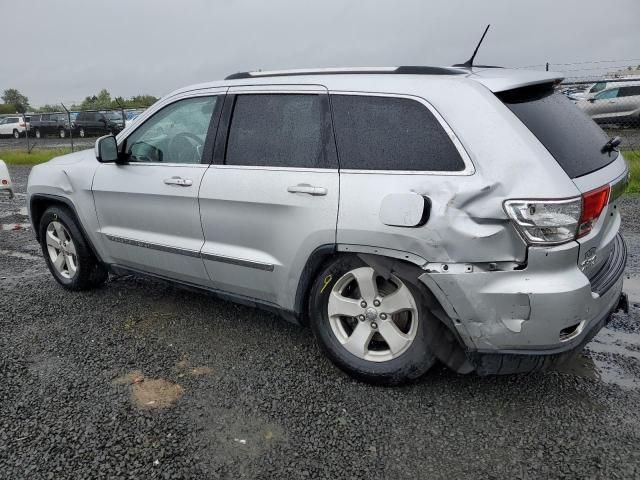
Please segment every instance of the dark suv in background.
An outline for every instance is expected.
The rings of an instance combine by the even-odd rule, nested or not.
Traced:
[[[30,129],[31,134],[37,138],[40,138],[47,135],[55,135],[61,138],[65,138],[69,133],[70,128],[67,116],[61,113],[52,113],[50,114],[37,114],[31,116]]]
[[[99,112],[79,112],[76,118],[72,125],[75,134],[80,137],[84,137],[90,135],[118,134],[123,128],[124,123],[120,112],[109,112],[105,113]]]

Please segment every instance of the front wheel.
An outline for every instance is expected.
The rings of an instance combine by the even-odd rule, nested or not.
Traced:
[[[395,275],[385,278],[356,257],[346,256],[335,260],[321,272],[311,288],[309,306],[309,315],[314,333],[321,347],[330,359],[341,369],[358,378],[369,382],[394,385],[408,382],[421,376],[436,362],[427,338],[428,310],[424,307],[422,295],[417,287]]]
[[[49,269],[56,280],[65,288],[71,290],[83,290],[95,287],[103,283],[108,276],[106,268],[97,260],[79,229],[74,218],[67,209],[55,206],[48,208],[42,216],[39,227],[39,235],[42,251]]]
[[[35,132],[35,137],[36,139],[40,139],[41,137],[41,133],[39,129],[36,129]]]
[[[62,140],[63,139],[66,137],[66,131],[64,129],[60,129],[59,132],[59,136]]]

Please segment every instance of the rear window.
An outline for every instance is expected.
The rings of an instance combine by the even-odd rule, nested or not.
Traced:
[[[550,85],[520,88],[496,94],[514,114],[521,120],[546,148],[570,177],[575,178],[585,175],[602,168],[614,161],[617,157],[617,152],[602,153],[601,149],[609,139],[606,133],[585,113],[563,95],[556,93]]]
[[[464,163],[451,139],[429,109],[415,100],[403,98],[375,96],[333,94],[331,98],[341,169],[417,171],[460,171],[465,169]]]

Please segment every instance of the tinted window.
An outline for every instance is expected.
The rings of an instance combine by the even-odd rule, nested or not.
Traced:
[[[6,123],[18,123],[19,121],[19,119],[15,117],[11,117],[9,118],[8,118]]]
[[[315,168],[336,167],[335,156],[335,146],[331,144],[327,100],[326,95],[304,94],[246,94],[237,96],[230,127],[226,156],[226,164],[234,165]]]
[[[598,82],[590,89],[590,93],[596,93],[605,89],[606,87],[606,82]]]
[[[640,95],[640,86],[629,86],[627,87],[621,87],[619,90],[618,97],[635,96]]]
[[[50,119],[50,115],[42,115],[40,118],[36,117],[32,117],[36,119],[40,119],[42,121],[49,121]]]
[[[433,171],[459,171],[464,169],[465,165],[451,139],[431,112],[422,103],[409,99],[374,96],[346,95],[332,95],[331,99],[341,168],[352,169],[382,170]]]
[[[606,166],[617,158],[617,152],[601,154],[601,148],[608,140],[608,136],[593,121],[590,117],[563,95],[555,93],[550,86],[544,87],[527,87],[497,94],[506,105],[529,129],[541,142],[571,178],[582,176]]]
[[[127,150],[131,162],[200,163],[212,115],[216,105],[217,97],[198,97],[181,100],[171,104],[158,112],[148,119],[126,139]]]
[[[37,116],[31,116],[31,120],[29,121],[34,122],[40,121],[41,117],[41,116],[35,115]],[[42,116],[42,117],[44,120],[44,116]]]

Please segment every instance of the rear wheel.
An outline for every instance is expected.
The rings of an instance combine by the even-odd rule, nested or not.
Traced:
[[[36,129],[35,132],[35,138],[40,139],[41,137],[41,133],[39,129]]]
[[[18,130],[14,129],[13,132],[13,136],[16,140],[17,139],[20,137],[20,132]]]
[[[312,287],[309,305],[309,315],[314,333],[324,351],[336,365],[351,375],[369,382],[387,384],[400,384],[420,377],[434,364],[435,358],[429,346],[426,325],[430,313],[424,306],[421,292],[407,281],[395,275],[385,278],[356,257],[346,256],[333,261],[319,276]]]
[[[66,131],[64,129],[60,129],[59,132],[59,137],[64,139],[66,136]]]
[[[98,262],[79,229],[74,218],[67,209],[54,206],[48,208],[42,216],[39,227],[39,236],[43,253],[49,269],[57,281],[65,288],[71,290],[83,290],[95,287],[103,283],[107,277],[107,269]]]
[[[79,136],[82,138],[84,138],[86,134],[84,128],[80,128],[79,131]]]

